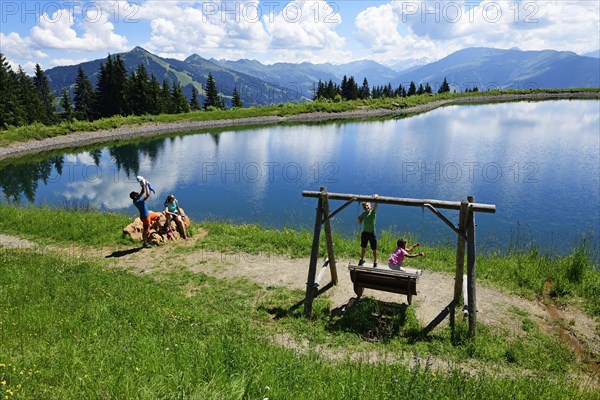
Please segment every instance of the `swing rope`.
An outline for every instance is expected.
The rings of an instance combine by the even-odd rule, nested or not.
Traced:
[[[425,208],[422,204],[421,209],[421,218],[419,234],[417,242],[420,243],[421,241],[422,233],[424,225],[424,208]]]
[[[357,212],[355,221],[357,221],[359,216],[360,216],[360,206],[361,202],[357,200],[356,199],[357,205]],[[353,237],[356,238],[357,234],[356,229],[356,224],[354,224],[354,233]],[[360,229],[361,227],[361,233],[362,231],[362,221],[359,225]]]

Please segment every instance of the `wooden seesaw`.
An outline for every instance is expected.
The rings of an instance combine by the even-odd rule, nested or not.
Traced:
[[[375,268],[350,264],[349,263],[348,268],[353,285],[355,294],[360,298],[365,288],[394,293],[406,295],[408,304],[412,305],[412,296],[417,294],[417,283],[421,274],[419,269],[413,272],[408,270],[402,271],[386,268]]]

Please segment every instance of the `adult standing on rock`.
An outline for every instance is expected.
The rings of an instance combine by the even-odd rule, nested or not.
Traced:
[[[145,184],[141,189],[141,190],[138,194],[134,191],[130,192],[130,197],[138,210],[140,215],[140,219],[143,225],[143,247],[148,248],[153,247],[149,241],[149,232],[151,221],[159,219],[160,214],[154,212],[150,212],[146,204],[146,201],[150,195],[150,191],[148,187],[147,180]]]

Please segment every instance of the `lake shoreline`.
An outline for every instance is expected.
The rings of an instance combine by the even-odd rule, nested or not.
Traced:
[[[482,95],[435,101],[429,103],[407,108],[385,109],[361,109],[336,113],[321,112],[300,114],[283,117],[279,116],[267,116],[233,119],[227,119],[203,121],[185,121],[166,123],[158,123],[152,122],[139,125],[130,125],[108,130],[85,132],[77,132],[45,139],[14,143],[5,147],[0,147],[0,161],[13,158],[55,150],[97,144],[114,141],[135,139],[173,133],[186,132],[197,130],[245,126],[293,123],[304,123],[394,117],[402,117],[427,112],[443,106],[477,104],[501,102],[559,100],[600,100],[600,91],[595,92],[503,94],[499,95]]]

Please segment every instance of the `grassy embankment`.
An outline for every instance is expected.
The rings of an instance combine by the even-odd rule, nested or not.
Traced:
[[[351,111],[366,107],[372,109],[404,109],[443,100],[456,99],[467,99],[471,102],[476,103],[484,97],[506,95],[557,94],[572,95],[573,93],[598,92],[597,88],[591,89],[554,89],[493,91],[469,93],[449,93],[432,95],[420,95],[403,98],[386,98],[338,102],[330,101],[318,101],[302,103],[292,103],[227,110],[199,111],[182,114],[164,114],[156,116],[151,115],[104,118],[93,122],[83,121],[64,122],[56,125],[48,126],[39,123],[20,127],[10,127],[4,130],[0,130],[0,146],[5,146],[11,143],[42,139],[77,132],[107,130],[132,125],[138,125],[149,122],[160,123],[191,121],[204,121],[269,116],[286,116],[317,112],[339,113],[345,111]]]
[[[0,262],[0,398],[72,399],[77,398],[317,399],[410,398],[445,399],[513,398],[518,399],[599,399],[598,388],[589,386],[584,367],[570,350],[551,333],[540,330],[530,316],[515,308],[514,317],[522,322],[518,336],[479,324],[477,342],[467,340],[465,323],[460,321],[453,335],[444,323],[425,339],[418,334],[421,327],[412,308],[366,300],[342,316],[331,311],[326,298],[317,298],[312,321],[301,317],[303,292],[283,288],[263,287],[244,281],[220,280],[176,265],[158,275],[139,276],[105,267],[100,257],[91,257],[97,247],[132,248],[132,244],[121,237],[120,231],[130,220],[126,216],[82,210],[61,210],[46,208],[22,208],[0,205],[0,230],[43,244],[37,251],[26,249],[2,250]],[[534,252],[484,255],[478,258],[478,279],[532,298],[550,277],[555,300],[568,303],[582,297],[589,314],[600,317],[600,274],[592,268],[584,244],[567,257],[540,256]],[[217,222],[194,223],[190,232],[207,229],[209,234],[194,247],[165,247],[165,251],[182,252],[206,249],[236,252],[287,254],[305,258],[310,250],[311,233],[288,230],[274,231],[252,225],[234,226]],[[453,257],[451,248],[427,248],[429,268],[450,271]],[[356,244],[352,239],[336,237],[336,251],[341,255],[354,255]],[[425,361],[405,363],[404,354],[444,360],[442,369],[430,368]],[[380,362],[366,363],[345,356],[363,351]],[[391,248],[393,235],[386,233],[381,240],[382,248]],[[366,341],[377,328],[376,342]],[[281,342],[295,343],[295,346],[280,346]]]

